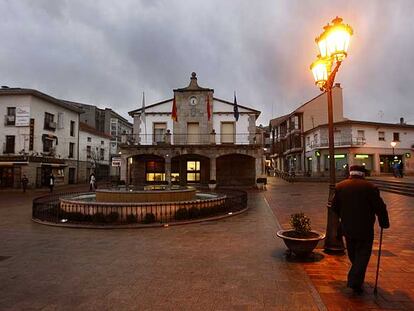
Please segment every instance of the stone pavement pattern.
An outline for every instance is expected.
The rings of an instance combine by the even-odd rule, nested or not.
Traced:
[[[325,310],[318,294],[301,266],[284,260],[285,248],[281,241],[275,238],[275,232],[278,228],[271,211],[265,204],[262,194],[252,193],[249,200],[250,210],[246,213],[222,221],[164,228],[125,230],[103,230],[73,229],[44,226],[31,222],[31,200],[36,193],[31,192],[27,194],[1,192],[0,200],[0,310]]]
[[[414,217],[414,198],[386,192],[380,192],[386,203],[390,218],[391,228],[384,231],[378,292],[378,297],[373,296],[372,292],[375,282],[375,276],[377,260],[379,231],[376,224],[376,238],[374,242],[374,249],[366,275],[367,293],[361,297],[355,297],[346,286],[346,278],[349,267],[349,262],[347,256],[335,256],[324,254],[320,248],[317,255],[324,258],[316,262],[301,263],[317,289],[323,301],[329,310],[414,310],[414,241],[413,237]],[[289,214],[304,211],[311,219],[313,229],[325,232],[326,224],[326,202],[328,195],[328,185],[324,183],[295,183],[291,184],[275,178],[271,178],[265,196],[268,202],[283,228],[289,228]]]

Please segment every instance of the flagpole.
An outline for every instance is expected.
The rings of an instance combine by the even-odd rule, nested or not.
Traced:
[[[146,145],[147,141],[147,131],[146,124],[145,107],[145,92],[143,92],[142,104],[141,115],[141,120],[144,124],[144,142]]]

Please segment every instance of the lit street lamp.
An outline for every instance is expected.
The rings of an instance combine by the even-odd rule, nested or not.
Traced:
[[[344,246],[342,238],[338,238],[338,234],[339,220],[337,215],[330,209],[334,193],[336,180],[335,173],[334,142],[333,116],[332,89],[336,74],[343,60],[346,58],[350,40],[353,30],[349,25],[342,23],[342,18],[336,17],[331,24],[326,25],[322,34],[315,39],[319,49],[320,54],[317,56],[317,60],[312,63],[310,67],[314,76],[315,84],[323,91],[327,93],[328,109],[328,127],[329,149],[329,171],[330,175],[329,182],[329,190],[327,224],[325,244],[325,251],[344,251]]]
[[[393,153],[393,159],[394,161],[395,151],[395,147],[397,143],[394,141],[393,141],[389,144],[391,144]]]

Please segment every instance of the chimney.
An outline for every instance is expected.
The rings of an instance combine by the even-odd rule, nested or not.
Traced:
[[[405,124],[404,119],[403,117],[400,117],[400,124],[403,125]]]

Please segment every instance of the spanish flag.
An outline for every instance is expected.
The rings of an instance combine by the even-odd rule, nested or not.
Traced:
[[[172,119],[176,122],[178,122],[177,109],[175,96],[174,95],[173,101],[172,112],[172,116],[171,114]]]

